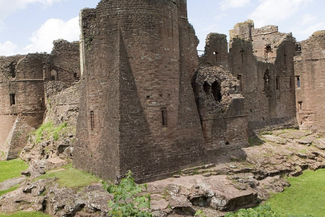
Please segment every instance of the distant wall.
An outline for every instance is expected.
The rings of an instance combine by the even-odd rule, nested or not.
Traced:
[[[324,90],[325,76],[324,78],[325,70],[325,30],[316,32],[306,40],[296,44],[295,71],[296,104],[298,122],[301,129],[308,129],[313,131],[317,131],[324,134],[325,132],[325,106],[324,102],[325,98]]]
[[[277,26],[268,26],[255,30],[252,21],[237,24],[231,32],[229,60],[230,70],[233,75],[238,78],[240,85],[240,92],[245,98],[245,108],[248,121],[248,127],[250,131],[257,129],[287,127],[296,125],[295,95],[294,80],[294,71],[293,58],[295,54],[295,39],[289,34],[279,33]]]

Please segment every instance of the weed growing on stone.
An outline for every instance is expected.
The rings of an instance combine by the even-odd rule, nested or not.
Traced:
[[[137,217],[152,217],[152,215],[149,211],[150,207],[150,194],[140,195],[143,190],[147,188],[147,184],[139,185],[134,182],[134,178],[132,176],[132,172],[128,171],[125,178],[122,179],[119,185],[112,184],[108,186],[105,184],[105,189],[110,193],[114,195],[114,199],[108,202],[108,207],[112,209],[109,211],[109,215],[119,217],[128,217],[132,216]]]
[[[32,133],[32,135],[35,135],[35,141],[36,143],[40,143],[44,138],[49,139],[52,137],[56,142],[59,138],[59,133],[62,132],[63,129],[67,127],[67,123],[65,122],[59,126],[57,127],[54,126],[52,122],[49,122],[42,124],[39,128]]]

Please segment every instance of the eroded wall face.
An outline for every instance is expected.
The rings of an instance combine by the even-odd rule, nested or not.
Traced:
[[[301,129],[307,129],[324,133],[325,131],[324,125],[325,121],[324,110],[324,103],[325,98],[323,88],[324,90],[325,58],[324,60],[325,40],[324,42],[325,34],[324,30],[314,33],[310,38],[297,44],[297,48],[295,60],[295,75],[296,101],[298,122]]]
[[[252,37],[248,38],[237,36],[231,39],[229,63],[232,74],[238,78],[241,85],[240,90],[245,99],[245,108],[248,119],[248,124],[249,130],[262,129],[272,127],[286,127],[296,125],[295,112],[294,68],[293,65],[293,57],[295,54],[295,41],[290,34],[286,34],[278,33],[276,28],[272,26],[266,27],[262,29],[252,29],[249,25]]]
[[[70,42],[63,40],[57,40],[53,42],[54,46],[52,51],[46,63],[45,67],[44,82],[53,81],[59,81],[64,82],[67,86],[71,86],[72,83],[79,81],[80,77],[80,61],[79,46],[79,42]]]
[[[82,80],[82,92],[80,117],[78,121],[78,142],[76,146],[76,153],[75,165],[80,168],[93,171],[102,177],[113,179],[130,169],[134,172],[137,179],[149,180],[164,176],[182,167],[202,161],[203,149],[203,139],[198,115],[191,86],[191,79],[197,65],[196,47],[197,43],[194,33],[186,18],[186,1],[165,1],[101,1],[96,9],[83,11],[82,18],[84,57],[84,70]]]
[[[43,71],[43,62],[45,58],[45,55],[39,54],[29,54],[25,56],[1,57],[0,63],[1,67],[0,96],[1,100],[0,113],[2,122],[0,123],[10,130],[2,135],[3,139],[0,145],[5,153],[6,153],[4,159],[11,159],[16,158],[18,153],[25,144],[27,134],[41,124],[43,119],[43,114],[45,109],[44,104],[44,94]],[[10,124],[6,121],[9,117],[15,121]]]

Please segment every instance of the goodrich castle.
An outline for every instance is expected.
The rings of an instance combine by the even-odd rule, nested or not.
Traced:
[[[106,179],[116,179],[129,170],[133,171],[137,180],[144,181],[162,178],[189,166],[218,161],[218,154],[248,146],[248,137],[261,130],[289,127],[298,127],[323,133],[325,120],[323,100],[325,89],[323,84],[325,64],[325,31],[316,32],[307,40],[297,43],[292,34],[280,33],[277,26],[266,26],[262,28],[254,28],[253,20],[237,24],[230,32],[230,42],[228,43],[225,35],[212,33],[207,36],[204,55],[198,57],[196,49],[198,42],[193,27],[188,23],[186,0],[102,0],[95,9],[84,9],[80,14],[81,37],[79,42],[55,41],[52,54],[34,54],[0,57],[0,159],[14,159],[26,143],[26,135],[42,123],[46,112],[45,100],[53,83],[60,82],[67,86],[79,85],[80,95],[79,113],[73,163],[75,167],[92,172]]]

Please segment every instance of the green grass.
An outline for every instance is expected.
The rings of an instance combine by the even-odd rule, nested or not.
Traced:
[[[0,197],[5,194],[12,191],[16,190],[19,186],[20,185],[16,185],[16,186],[10,188],[4,191],[0,191]]]
[[[325,215],[325,169],[314,171],[305,171],[304,174],[299,177],[293,177],[287,178],[291,185],[291,187],[286,188],[283,193],[276,194],[271,197],[266,203],[266,204],[271,206],[274,211],[282,215],[295,215],[299,216],[304,215],[311,215],[315,217],[321,217]]]
[[[13,214],[7,214],[9,215],[1,213],[0,212],[0,217],[49,217],[51,216],[40,212],[18,212]]]
[[[16,160],[6,161],[0,161],[0,182],[2,182],[8,179],[14,178],[16,177],[20,177],[21,174],[20,173],[28,168],[28,165],[23,161],[19,159],[14,159]]]
[[[66,122],[57,127],[54,126],[52,122],[48,122],[43,124],[39,127],[39,128],[32,133],[32,134],[36,136],[35,141],[36,143],[40,143],[44,138],[45,137],[46,139],[50,139],[51,136],[56,142],[59,138],[59,134],[63,129],[67,127],[67,123]]]
[[[64,170],[56,171],[52,172],[50,171],[36,179],[40,179],[53,178],[55,177],[59,179],[57,181],[61,187],[76,188],[85,187],[91,184],[91,183],[95,183],[99,182],[99,178],[86,172],[82,171],[72,168],[71,164],[68,165],[63,167]]]

